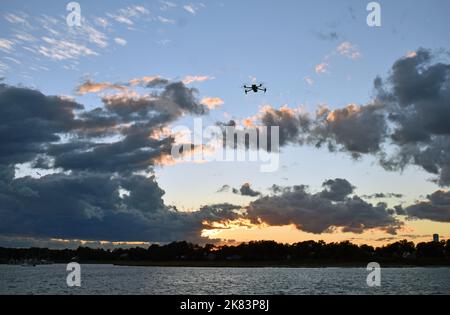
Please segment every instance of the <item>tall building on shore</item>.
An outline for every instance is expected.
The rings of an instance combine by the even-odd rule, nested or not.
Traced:
[[[439,235],[437,234],[433,234],[433,241],[435,242],[439,242]]]

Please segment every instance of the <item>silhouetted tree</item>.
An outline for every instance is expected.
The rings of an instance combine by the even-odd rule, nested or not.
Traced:
[[[129,248],[130,249],[117,248],[111,251],[101,248],[92,248],[81,246],[74,250],[67,249],[59,250],[44,248],[0,248],[0,263],[30,259],[51,260],[57,262],[69,262],[74,256],[80,261],[112,261],[129,260],[134,261],[209,260],[223,260],[238,259],[250,261],[281,261],[285,260],[304,261],[332,261],[341,262],[364,261],[394,261],[403,262],[407,258],[410,262],[412,258],[418,261],[440,261],[450,264],[450,240],[438,242],[419,243],[416,247],[413,242],[403,240],[377,248],[367,245],[356,245],[348,241],[327,243],[323,241],[303,241],[291,245],[278,243],[274,241],[254,241],[233,246],[228,245],[218,246],[211,244],[201,246],[184,241],[170,243],[165,245],[153,244],[146,249],[141,247]]]

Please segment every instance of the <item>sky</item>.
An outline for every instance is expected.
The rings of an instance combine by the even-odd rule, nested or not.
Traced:
[[[381,26],[370,27],[367,22],[369,1],[289,1],[79,1],[80,25],[68,26],[68,1],[18,1],[0,2],[0,184],[0,246],[44,245],[57,246],[166,242],[185,239],[195,242],[230,243],[262,239],[291,243],[304,240],[349,241],[379,245],[398,240],[429,241],[436,232],[444,239],[450,236],[450,101],[450,50],[448,38],[450,3],[446,0],[418,1],[380,1]],[[262,161],[204,161],[222,146],[215,142],[205,148],[203,161],[179,161],[170,154],[175,144],[190,144],[193,139],[175,130],[183,126],[192,130],[196,118],[205,126],[251,128],[278,126],[280,131],[279,165],[274,172],[261,172]],[[262,84],[268,91],[244,94],[244,85]]]

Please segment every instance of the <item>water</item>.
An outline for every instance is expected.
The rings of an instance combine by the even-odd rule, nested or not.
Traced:
[[[108,265],[81,265],[81,288],[69,288],[66,283],[67,272],[66,265],[56,264],[31,267],[0,265],[0,294],[171,294],[335,294],[450,294],[450,268],[387,268],[381,270],[381,287],[373,288],[367,286],[366,281],[368,271],[362,268],[216,268],[146,267],[123,267]]]

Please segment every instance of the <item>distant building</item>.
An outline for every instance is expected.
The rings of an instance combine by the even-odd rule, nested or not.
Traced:
[[[439,242],[439,235],[438,234],[434,234],[433,237],[433,241],[435,242]]]

